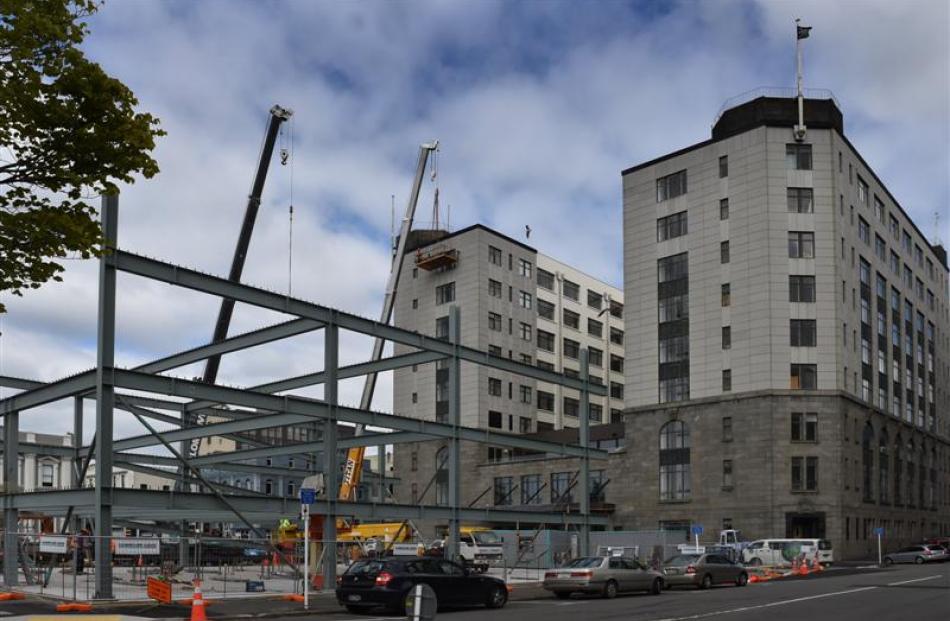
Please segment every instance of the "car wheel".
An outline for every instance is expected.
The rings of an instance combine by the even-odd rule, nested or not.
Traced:
[[[616,582],[612,580],[609,580],[605,583],[602,594],[605,599],[612,599],[616,597],[618,589],[618,586]]]
[[[500,585],[496,585],[491,588],[486,603],[486,607],[492,609],[496,609],[504,607],[507,601],[508,596],[507,589]]]
[[[894,561],[889,557],[885,557],[883,562],[884,566],[890,566],[892,565]]]
[[[710,574],[705,574],[703,577],[699,589],[709,589],[712,585],[713,582]]]
[[[748,574],[742,571],[736,581],[736,585],[739,587],[743,587],[747,585],[748,581]]]
[[[920,556],[919,556],[915,558],[915,564],[923,564],[924,562],[924,558]]]
[[[560,591],[556,591],[555,596],[559,599],[569,599],[571,595],[571,592]]]
[[[659,578],[655,578],[652,583],[650,593],[654,595],[659,595],[662,591],[664,587],[663,580]]]
[[[754,567],[757,567],[762,565],[762,561],[761,559],[757,557],[753,557],[748,564]]]

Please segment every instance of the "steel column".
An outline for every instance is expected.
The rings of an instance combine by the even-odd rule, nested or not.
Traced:
[[[336,529],[338,477],[337,421],[339,329],[335,322],[326,323],[324,331],[324,368],[325,378],[323,398],[327,406],[328,416],[322,426],[323,430],[324,478],[327,509],[324,520],[324,539],[323,566],[324,588],[328,589],[333,588],[336,583],[337,550],[336,545],[337,534]]]
[[[589,382],[589,350],[585,347],[580,352],[580,377],[584,387],[580,392],[579,433],[579,443],[584,452],[584,456],[580,458],[580,493],[579,506],[583,521],[580,527],[579,550],[580,556],[588,556],[590,545],[590,457],[589,453],[590,401],[590,395],[587,389]]]
[[[460,453],[460,436],[459,432],[460,420],[460,359],[456,350],[460,343],[460,314],[458,305],[452,305],[449,310],[448,340],[453,346],[453,352],[448,361],[448,395],[449,399],[448,414],[448,422],[452,429],[452,435],[449,441],[447,471],[448,469],[448,503],[453,512],[449,521],[445,548],[447,557],[453,560],[458,560],[460,537],[459,503],[461,498]]]
[[[114,386],[113,374],[115,339],[116,271],[113,253],[117,247],[118,195],[105,195],[102,200],[101,219],[105,247],[103,255],[100,259],[96,386],[97,404],[96,413],[95,530],[95,599],[113,599],[112,555],[109,538],[112,534],[112,506]]]
[[[4,493],[12,495],[18,491],[19,478],[18,473],[19,451],[19,412],[10,412],[4,417],[3,438],[4,442],[3,461],[4,483]],[[4,547],[3,568],[5,584],[7,588],[18,585],[18,542],[17,538],[18,526],[18,509],[14,506],[5,503],[4,516]]]

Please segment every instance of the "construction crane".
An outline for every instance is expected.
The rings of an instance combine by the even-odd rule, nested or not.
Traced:
[[[413,221],[424,175],[429,156],[438,149],[439,141],[420,145],[416,172],[396,246],[379,321],[387,325],[391,319],[397,289],[405,255],[405,251]],[[361,478],[365,447],[353,447],[348,450],[345,466],[341,479],[338,498],[345,501],[353,500]],[[370,373],[366,375],[359,408],[365,410],[370,409],[377,379],[377,373]],[[371,361],[381,360],[385,342],[383,338],[375,338]],[[359,424],[355,430],[356,435],[362,435],[365,426]],[[381,472],[385,461],[385,455],[380,455],[379,460]]]

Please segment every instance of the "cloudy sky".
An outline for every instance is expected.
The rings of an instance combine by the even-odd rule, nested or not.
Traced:
[[[493,0],[409,2],[172,1],[110,0],[92,21],[86,52],[136,92],[142,108],[160,117],[167,134],[156,149],[161,175],[122,189],[119,244],[126,249],[226,275],[271,104],[278,103],[296,112],[281,141],[294,154],[286,167],[273,162],[245,273],[245,281],[283,292],[288,288],[288,205],[294,204],[293,294],[370,317],[378,314],[388,267],[391,195],[403,210],[420,142],[440,138],[439,181],[442,206],[451,205],[451,228],[482,222],[517,238],[529,223],[533,246],[618,286],[622,285],[621,169],[705,139],[723,101],[757,87],[794,85],[794,17],[815,28],[806,43],[806,86],[833,90],[844,111],[846,133],[927,235],[935,234],[933,212],[942,211],[940,237],[950,240],[950,17],[945,0],[868,1],[498,2]],[[2,326],[0,373],[51,381],[95,364],[95,264],[71,260],[63,282],[5,301],[9,309]],[[119,277],[117,364],[132,365],[209,340],[218,301],[127,276]],[[225,358],[220,381],[244,386],[321,368],[321,338],[313,335]],[[69,428],[68,406],[32,412],[20,420],[24,429],[62,433]],[[231,333],[259,327],[283,318],[239,307]],[[343,341],[343,362],[365,360],[370,342],[349,337]],[[433,184],[426,182],[417,219],[430,220]],[[389,380],[380,385],[375,406],[390,407]],[[357,402],[359,383],[348,383],[342,390],[343,401]],[[120,433],[142,433],[133,420],[119,417]]]

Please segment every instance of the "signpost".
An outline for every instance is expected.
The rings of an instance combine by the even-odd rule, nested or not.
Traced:
[[[704,531],[702,524],[693,524],[691,527],[691,534],[694,534],[696,548],[698,551],[699,547],[699,537]]]
[[[883,527],[876,527],[873,531],[877,538],[878,550],[878,555],[879,565],[883,564],[882,563],[882,538],[884,534],[885,530]]]
[[[309,610],[309,545],[310,505],[316,501],[316,490],[312,488],[300,488],[301,516],[303,520],[304,528],[304,609]]]

